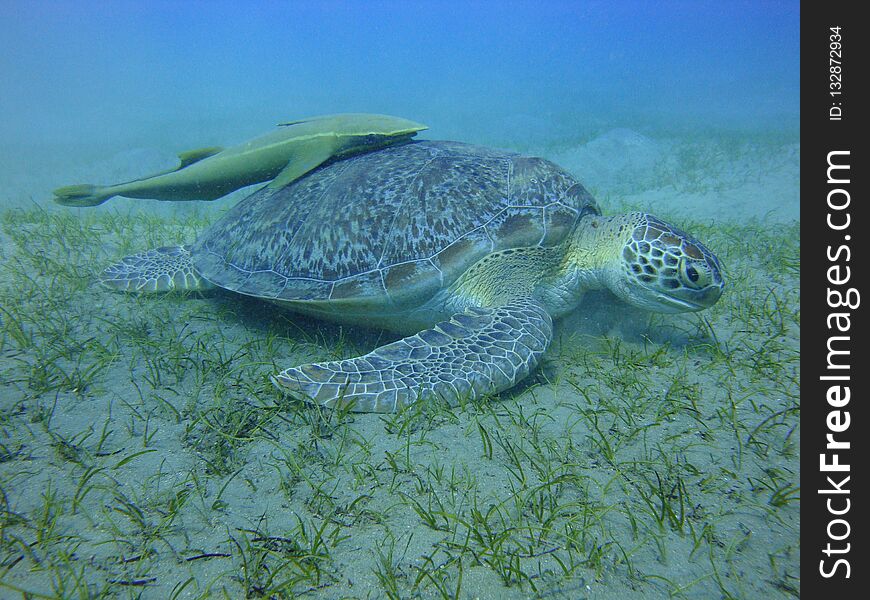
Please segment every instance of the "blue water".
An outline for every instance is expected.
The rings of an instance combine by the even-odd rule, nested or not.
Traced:
[[[4,0],[0,6],[0,132],[5,150],[20,144],[82,143],[113,147],[194,141],[219,128],[241,137],[261,132],[279,119],[334,112],[359,111],[399,114],[430,123],[433,136],[510,142],[563,138],[621,124],[666,128],[706,125],[748,128],[796,128],[799,111],[799,2],[566,2],[562,1],[420,2],[129,2],[93,3],[60,1],[22,2]]]

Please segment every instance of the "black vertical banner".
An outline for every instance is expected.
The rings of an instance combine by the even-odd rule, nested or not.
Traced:
[[[803,314],[801,325],[801,471],[801,590],[804,598],[866,598],[870,587],[870,566],[867,549],[870,539],[865,523],[870,479],[870,424],[867,420],[867,382],[870,377],[870,340],[866,336],[867,269],[867,246],[870,242],[870,225],[865,207],[870,170],[866,111],[870,109],[868,87],[870,56],[867,40],[870,35],[866,19],[859,15],[861,3],[823,2],[802,4],[801,20],[801,247],[802,260],[801,279]]]

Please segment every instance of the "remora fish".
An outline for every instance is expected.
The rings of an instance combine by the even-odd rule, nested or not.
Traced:
[[[428,126],[398,117],[360,113],[350,113],[316,117],[279,124],[278,130],[230,148],[212,147],[179,153],[180,165],[174,169],[120,184],[104,186],[85,184],[64,187],[54,190],[54,201],[62,205],[79,207],[96,206],[115,196],[173,201],[213,200],[246,186],[271,180],[270,186],[279,188],[300,177],[329,159],[366,152],[406,141]]]

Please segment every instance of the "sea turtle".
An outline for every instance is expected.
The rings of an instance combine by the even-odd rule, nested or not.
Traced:
[[[335,321],[384,328],[410,335],[357,358],[293,366],[271,377],[282,390],[328,407],[347,406],[356,411],[390,412],[416,401],[441,397],[449,402],[499,392],[515,385],[535,368],[552,339],[552,320],[576,308],[586,290],[605,287],[619,298],[644,309],[663,312],[699,311],[716,303],[725,285],[718,259],[696,239],[650,215],[637,212],[604,218],[591,194],[567,172],[547,160],[453,142],[423,140],[333,162],[280,189],[263,188],[240,202],[189,246],[165,247],[128,257],[104,271],[101,282],[114,289],[138,292],[219,288],[267,300],[296,311]]]

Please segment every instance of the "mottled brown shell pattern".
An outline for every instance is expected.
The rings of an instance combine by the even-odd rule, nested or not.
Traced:
[[[491,252],[514,247],[551,246],[563,241],[584,214],[600,212],[590,194],[569,174],[549,161],[455,142],[423,141],[385,149],[329,164],[279,190],[264,188],[243,200],[201,236],[193,247],[194,266],[211,282],[229,290],[268,299],[296,301],[374,301],[398,307],[418,305],[460,276],[467,268]]]

